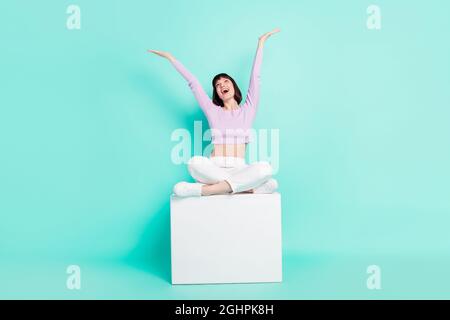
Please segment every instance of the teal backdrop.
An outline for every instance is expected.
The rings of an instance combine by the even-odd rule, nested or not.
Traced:
[[[0,6],[0,111],[0,298],[194,298],[276,298],[295,299],[322,298],[449,298],[450,240],[450,143],[450,82],[449,1],[293,1],[289,0],[267,1],[121,1],[117,0],[31,1],[1,1]],[[169,198],[173,184],[190,178],[185,167],[171,162],[172,132],[182,127],[193,133],[195,120],[206,122],[186,82],[166,60],[146,52],[150,49],[169,51],[194,73],[211,96],[211,78],[222,71],[231,74],[245,94],[258,37],[278,26],[282,30],[265,44],[261,76],[261,101],[254,128],[279,129],[279,169],[276,175],[282,196],[283,222],[284,281],[280,284],[170,286]],[[79,265],[82,273],[82,290],[66,289],[67,265]],[[366,285],[368,265],[378,265],[382,271],[382,290],[369,290]],[[366,27],[367,7],[373,3],[381,8],[381,30],[371,30]],[[73,3],[81,8],[81,29],[67,29],[67,7]]]

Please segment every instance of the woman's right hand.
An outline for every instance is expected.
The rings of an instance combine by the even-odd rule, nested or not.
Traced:
[[[172,61],[174,58],[170,53],[162,51],[153,50],[149,50],[147,51],[155,54],[156,54],[169,60]]]

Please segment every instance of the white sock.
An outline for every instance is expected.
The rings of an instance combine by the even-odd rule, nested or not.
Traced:
[[[253,193],[261,194],[272,193],[278,188],[278,184],[276,180],[272,178],[267,181],[259,186],[253,189],[254,192]]]
[[[177,183],[173,188],[173,191],[177,196],[182,197],[197,196],[201,196],[201,189],[204,184],[200,183],[192,183],[184,182],[185,181]]]

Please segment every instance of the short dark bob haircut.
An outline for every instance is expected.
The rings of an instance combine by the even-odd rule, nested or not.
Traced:
[[[215,76],[212,81],[213,91],[213,98],[212,100],[215,105],[223,107],[224,105],[223,101],[219,96],[217,93],[215,86],[216,81],[220,79],[220,78],[224,78],[228,79],[232,82],[234,89],[235,93],[234,98],[238,104],[238,106],[241,102],[242,100],[242,95],[240,90],[236,83],[232,77],[225,73],[220,73]]]

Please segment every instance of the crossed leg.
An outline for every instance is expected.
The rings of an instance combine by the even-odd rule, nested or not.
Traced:
[[[188,170],[192,177],[197,181],[206,184],[202,186],[202,195],[228,194],[232,192],[230,184],[226,181],[229,177],[229,175],[225,169],[219,167],[212,162],[210,158],[198,156],[194,156],[189,160],[188,165]]]
[[[258,187],[269,179],[272,174],[272,169],[269,163],[265,162],[256,162],[242,167],[238,167],[233,170],[229,171],[223,168],[217,166],[208,158],[199,156],[195,156],[188,161],[188,169],[192,177],[197,181],[206,184],[202,186],[201,194],[205,196],[219,194],[242,193],[253,193],[254,188]]]

